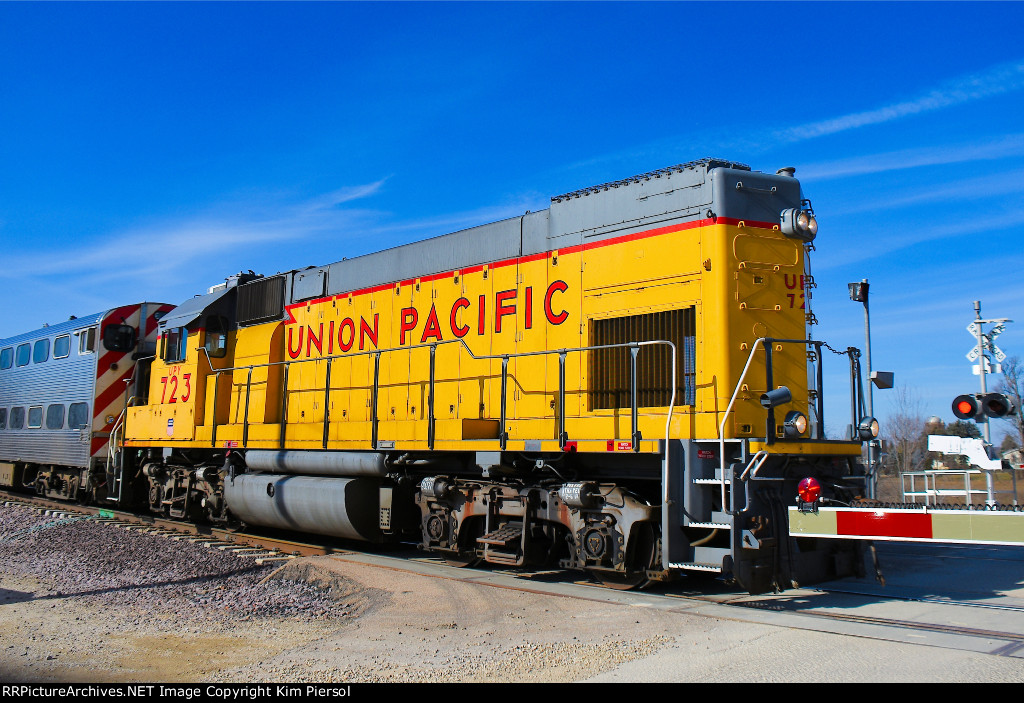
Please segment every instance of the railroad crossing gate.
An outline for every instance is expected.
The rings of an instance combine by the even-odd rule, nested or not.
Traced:
[[[872,540],[1004,545],[1024,545],[1024,512],[1013,510],[977,510],[935,509],[928,505],[920,508],[873,508],[821,507],[813,512],[803,512],[797,507],[789,507],[790,536],[841,539],[868,539]]]

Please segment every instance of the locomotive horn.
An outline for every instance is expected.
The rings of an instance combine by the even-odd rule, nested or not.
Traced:
[[[771,391],[766,392],[760,396],[760,403],[764,408],[769,409],[790,402],[792,399],[791,391],[785,386],[781,386]]]

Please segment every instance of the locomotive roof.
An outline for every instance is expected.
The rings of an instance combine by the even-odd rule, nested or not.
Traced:
[[[581,189],[552,197],[550,208],[320,266],[277,274],[286,279],[285,304],[322,297],[513,258],[551,251],[671,224],[717,217],[777,223],[782,209],[801,206],[800,184],[788,168],[775,174],[752,171],[748,165],[728,160],[707,158]]]
[[[683,173],[686,169],[694,170],[700,168],[707,170],[714,168],[727,168],[750,171],[750,166],[741,163],[711,158],[705,158],[652,171],[627,178],[584,188],[551,198],[552,202],[558,202],[576,197],[584,196],[631,184],[671,175],[675,173]]]

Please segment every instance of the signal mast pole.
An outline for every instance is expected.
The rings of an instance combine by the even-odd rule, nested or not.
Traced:
[[[986,369],[987,357],[985,353],[986,348],[983,335],[983,321],[980,314],[981,305],[980,301],[974,301],[974,307],[976,314],[975,324],[976,326],[976,334],[978,341],[978,348],[981,352],[979,358],[979,371],[982,397],[987,394],[986,379]],[[991,444],[991,439],[989,419],[986,414],[983,429],[984,440],[986,444]],[[992,477],[990,472],[986,472],[990,499],[992,492]]]
[[[980,301],[974,301],[976,317],[972,325],[967,328],[974,333],[978,341],[977,347],[968,354],[968,359],[977,352],[978,358],[978,372],[980,377],[981,391],[979,399],[983,402],[984,428],[984,439],[986,446],[991,446],[990,417],[992,410],[985,399],[987,394],[986,373],[990,352],[992,358],[993,370],[997,373],[1001,372],[1000,362],[1005,358],[1005,354],[994,344],[994,340],[1003,330],[1006,323],[1012,321],[1006,318],[983,320],[980,314],[981,305]],[[989,505],[995,505],[994,494],[994,479],[991,471],[986,471],[986,479]],[[984,323],[989,323],[993,326],[988,335],[984,334],[983,327]],[[995,416],[1000,417],[1006,414],[1005,410]],[[1016,486],[1014,493],[1016,503]]]
[[[982,399],[987,394],[986,379],[986,365],[988,361],[985,351],[983,332],[983,323],[980,313],[981,305],[980,301],[974,301],[976,333],[978,341],[978,347],[981,351],[979,358],[979,370]],[[994,479],[992,471],[985,471],[987,499],[986,504],[991,506],[996,504],[994,497]],[[991,438],[989,418],[986,413],[984,421],[983,430],[985,445],[991,445]]]

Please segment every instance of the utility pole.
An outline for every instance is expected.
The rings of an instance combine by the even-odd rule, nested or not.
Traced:
[[[874,380],[872,376],[872,366],[869,303],[869,281],[863,278],[861,282],[848,284],[851,300],[863,303],[864,310],[865,326],[868,394],[866,411],[868,417],[874,418],[873,407],[873,394]],[[880,466],[881,445],[879,440],[875,438],[867,442],[867,461],[869,477],[866,487],[867,497],[873,500],[876,496],[877,480],[877,473]]]

